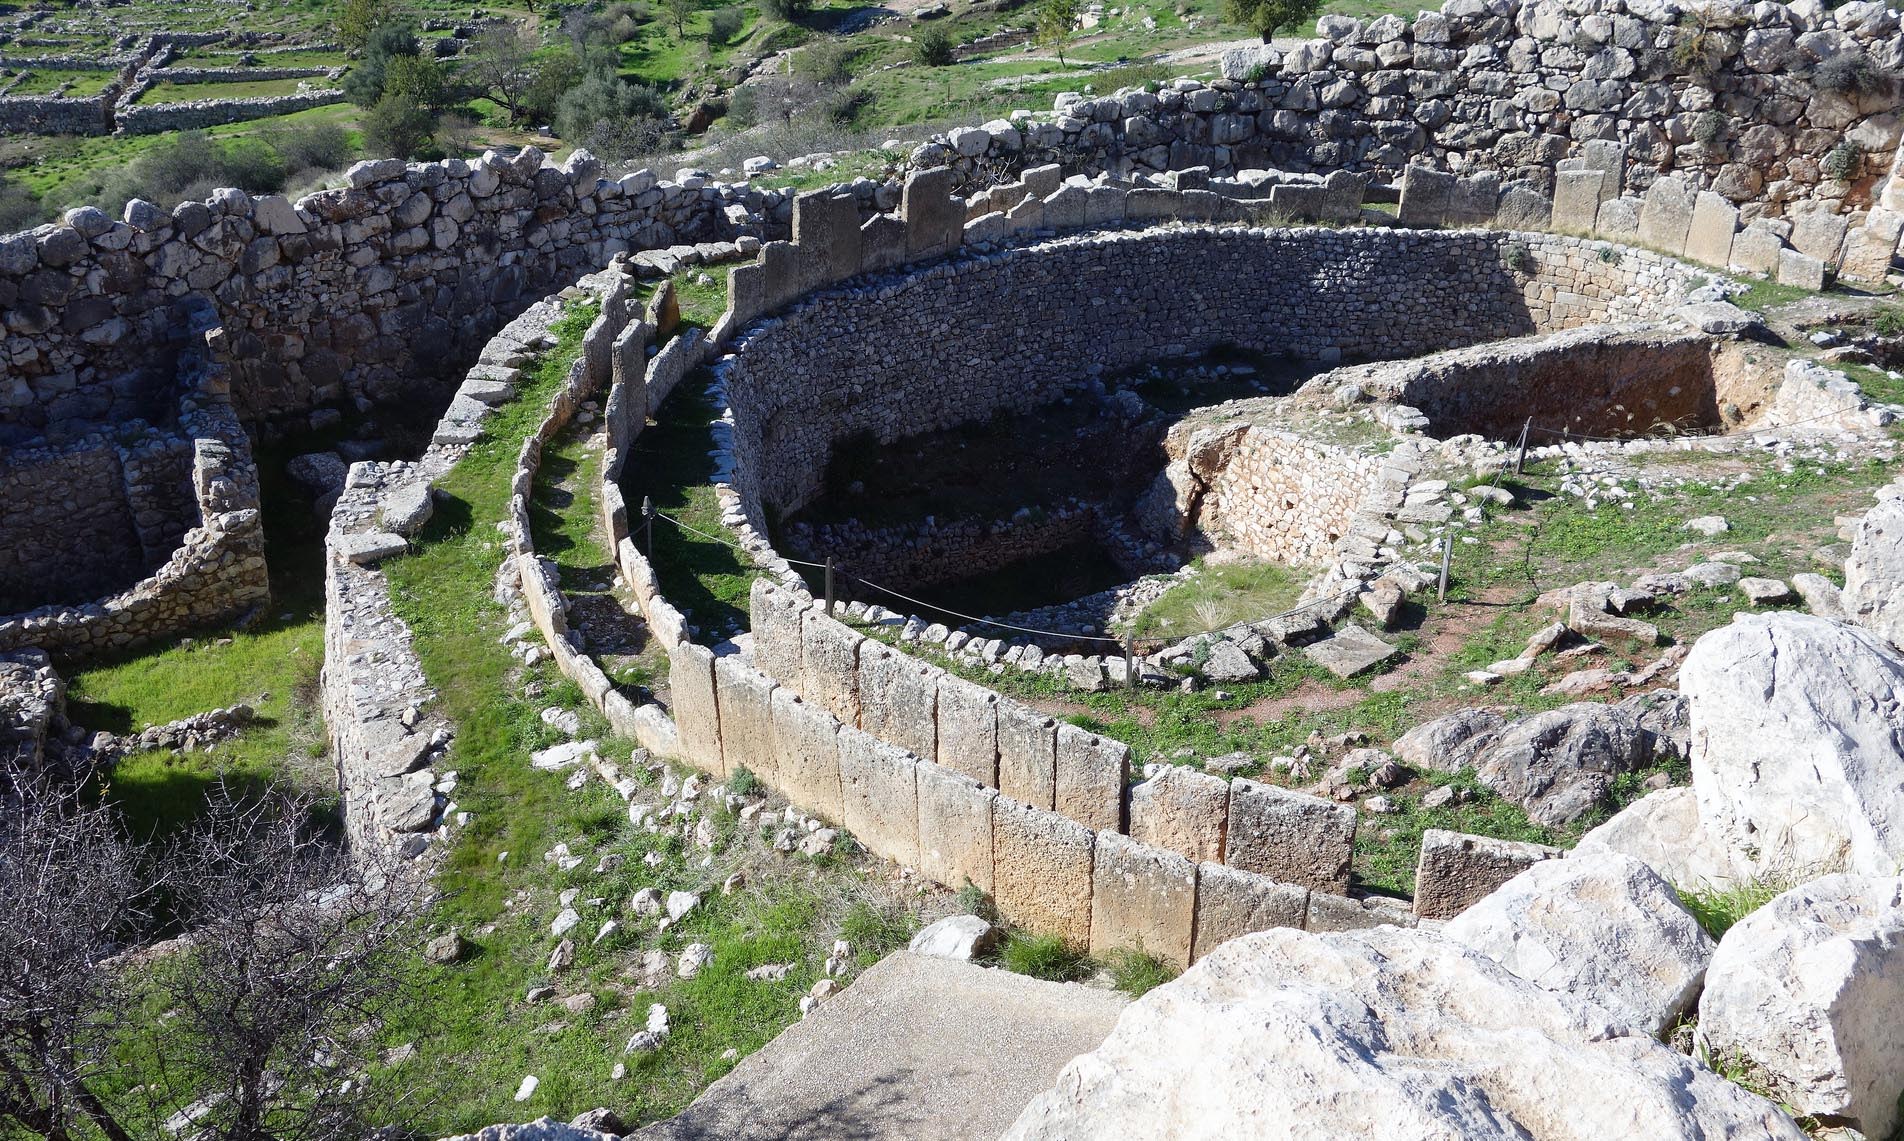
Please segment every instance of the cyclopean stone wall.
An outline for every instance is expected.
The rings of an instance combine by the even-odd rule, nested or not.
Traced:
[[[229,404],[223,328],[200,329],[195,343],[177,356],[179,407],[175,428],[125,447],[86,440],[62,449],[26,450],[0,464],[8,493],[45,494],[52,498],[19,502],[0,524],[0,538],[10,550],[0,563],[13,599],[72,598],[119,585],[149,566],[148,575],[97,602],[58,603],[0,617],[0,649],[35,645],[60,658],[82,658],[118,651],[160,637],[231,621],[266,602],[269,596],[257,478],[248,437]],[[59,489],[45,486],[49,477],[89,481]],[[95,494],[105,506],[89,509],[80,499]]]
[[[1222,79],[1210,85],[1179,80],[1158,92],[1134,91],[1091,97],[1061,93],[1049,113],[1015,112],[1007,119],[938,136],[913,155],[917,166],[951,165],[967,178],[984,166],[1060,163],[1068,171],[1166,170],[1206,165],[1221,173],[1254,168],[1398,173],[1413,160],[1452,171],[1490,171],[1550,194],[1559,162],[1584,155],[1590,142],[1623,143],[1626,182],[1643,190],[1658,173],[1671,172],[1756,214],[1781,215],[1809,203],[1833,213],[1864,210],[1899,144],[1904,49],[1899,13],[1875,1],[1826,6],[1718,0],[1694,6],[1659,0],[1612,5],[1580,0],[1448,0],[1439,11],[1365,21],[1331,15],[1318,20],[1318,37],[1290,50],[1249,46],[1225,53]],[[1847,140],[1858,149],[1844,178],[1825,158]],[[1867,60],[1868,88],[1859,91],[1846,58]]]
[[[916,270],[822,291],[738,337],[719,370],[733,414],[735,491],[750,518],[797,509],[818,492],[834,444],[861,433],[884,442],[1049,402],[1089,364],[1110,371],[1230,344],[1260,352],[1324,359],[1405,357],[1523,334],[1651,314],[1686,287],[1689,270],[1638,250],[1608,263],[1575,239],[1501,233],[1187,227],[1062,237],[990,253],[974,253]],[[957,313],[959,337],[943,332]],[[762,263],[770,266],[777,243],[768,245]]]

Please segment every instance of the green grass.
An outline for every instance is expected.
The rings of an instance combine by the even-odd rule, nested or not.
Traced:
[[[1008,936],[999,953],[1000,964],[1006,969],[1015,973],[1050,981],[1068,982],[1088,977],[1095,967],[1087,955],[1057,935],[1014,931]]]
[[[727,278],[728,266],[694,267],[681,271],[672,278],[683,324],[709,330],[717,323],[727,309]]]
[[[1793,886],[1795,879],[1776,877],[1751,879],[1728,887],[1705,885],[1676,886],[1680,900],[1698,921],[1701,927],[1715,940],[1722,938],[1733,926]]]
[[[233,99],[288,95],[297,92],[301,83],[309,83],[320,87],[329,86],[329,82],[321,79],[303,80],[283,79],[180,84],[169,82],[155,83],[144,92],[138,101],[142,105],[187,102],[210,99]]]
[[[731,545],[711,480],[714,468],[708,453],[713,443],[709,428],[717,413],[706,389],[710,377],[704,368],[687,376],[656,413],[655,422],[644,431],[632,448],[623,484],[637,543],[641,544],[639,510],[645,496],[664,517],[653,521],[653,550],[648,553],[663,595],[686,615],[691,625],[717,636],[747,629],[750,586],[759,573],[747,557]],[[705,534],[696,534],[670,523],[670,518]]]
[[[1176,585],[1140,613],[1133,622],[1133,632],[1140,637],[1174,641],[1197,633],[1214,631],[1283,612],[1296,604],[1309,574],[1280,564],[1265,562],[1208,563],[1198,559],[1195,576]]]
[[[1107,955],[1107,967],[1115,988],[1134,998],[1140,998],[1151,990],[1174,979],[1178,973],[1173,967],[1154,956],[1137,951],[1120,950]]]
[[[1760,312],[1814,295],[1811,291],[1799,287],[1779,284],[1773,281],[1746,278],[1746,291],[1730,298],[1732,303],[1747,310]]]

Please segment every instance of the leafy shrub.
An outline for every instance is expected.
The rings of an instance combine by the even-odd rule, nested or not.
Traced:
[[[1821,164],[1821,171],[1828,178],[1841,181],[1848,181],[1857,177],[1862,168],[1863,152],[1858,144],[1847,139],[1841,142],[1827,153]]]
[[[604,69],[591,72],[583,81],[562,96],[555,113],[555,128],[561,137],[613,163],[655,149],[666,135],[667,104],[660,92],[644,85],[624,82],[612,72]]]
[[[1225,0],[1224,8],[1226,16],[1233,22],[1245,25],[1268,42],[1277,31],[1298,26],[1313,21],[1323,6],[1322,0]]]
[[[740,9],[733,8],[716,10],[710,14],[707,40],[710,45],[722,45],[731,41],[740,31],[744,23],[744,16]]]
[[[1860,50],[1851,49],[1833,56],[1818,65],[1813,76],[1813,84],[1818,90],[1844,95],[1865,95],[1878,93],[1887,86],[1889,78],[1883,70]]]
[[[955,46],[951,36],[943,27],[931,26],[916,36],[913,45],[913,55],[919,63],[929,66],[947,66],[955,61]]]
[[[1904,308],[1891,307],[1882,310],[1874,317],[1873,326],[1878,335],[1886,337],[1904,337]]]
[[[842,126],[849,126],[857,120],[860,114],[873,100],[870,92],[842,89],[833,92],[821,98],[815,106],[815,114],[826,121]]]
[[[373,107],[384,95],[390,63],[396,59],[417,59],[420,48],[412,26],[401,21],[379,26],[370,33],[362,58],[343,79],[342,88],[350,101],[361,107]]]
[[[967,879],[955,896],[957,907],[960,913],[972,915],[994,923],[998,921],[995,905],[985,892]]]
[[[1709,78],[1719,70],[1730,46],[1722,33],[1711,26],[1704,14],[1686,13],[1675,32],[1670,52],[1671,63],[1675,69],[1694,77]]]
[[[342,167],[353,157],[354,149],[348,133],[341,124],[329,120],[272,126],[261,131],[259,137],[278,153],[286,171],[294,173],[315,170],[330,170]]]
[[[1002,965],[1011,972],[1052,981],[1074,981],[1087,976],[1092,968],[1088,957],[1059,936],[1013,932],[1004,945],[1000,958]]]
[[[25,188],[8,182],[4,177],[0,175],[0,233],[7,233],[31,227],[39,222],[45,213],[38,198]]]
[[[1726,116],[1716,111],[1707,111],[1698,116],[1694,121],[1690,133],[1692,138],[1701,145],[1710,149],[1721,148],[1730,127]]]
[[[763,7],[768,14],[776,18],[790,23],[798,21],[810,13],[814,0],[763,0]]]
[[[795,56],[794,71],[797,76],[823,88],[841,87],[852,81],[851,63],[854,53],[853,49],[838,41],[825,41],[814,44]]]
[[[1529,273],[1533,267],[1533,258],[1527,248],[1519,243],[1508,243],[1502,249],[1502,262],[1505,267],[1517,273]]]
[[[363,125],[366,151],[374,156],[404,158],[417,157],[434,135],[435,121],[430,112],[407,93],[393,93],[385,96],[364,116]]]
[[[755,773],[743,766],[736,769],[728,781],[729,791],[738,796],[750,796],[758,794],[763,786]]]

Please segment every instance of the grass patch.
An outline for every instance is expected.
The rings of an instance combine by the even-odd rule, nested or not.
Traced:
[[[1174,640],[1202,632],[1209,632],[1283,612],[1296,603],[1309,576],[1284,565],[1266,562],[1207,563],[1199,558],[1194,576],[1175,586],[1141,612],[1133,622],[1133,633],[1140,637]]]
[[[1092,973],[1093,965],[1088,956],[1057,935],[1014,931],[1008,936],[999,953],[1001,966],[1012,972],[1049,981],[1067,982],[1082,979]]]
[[[1139,951],[1120,950],[1108,955],[1107,967],[1115,988],[1133,998],[1139,998],[1153,989],[1176,978],[1179,972],[1169,965],[1156,957]]]
[[[1751,879],[1728,887],[1709,886],[1675,887],[1680,900],[1713,940],[1721,939],[1734,925],[1793,886],[1793,882],[1783,878]]]

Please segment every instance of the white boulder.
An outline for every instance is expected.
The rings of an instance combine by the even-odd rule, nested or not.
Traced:
[[[1700,637],[1680,670],[1680,689],[1689,702],[1691,768],[1702,826],[1761,875],[1800,877],[1841,869],[1869,875],[1895,874],[1904,857],[1904,662],[1888,644],[1869,631],[1803,613],[1742,614],[1730,625]]]
[[[1000,933],[992,924],[975,915],[954,915],[936,921],[914,935],[908,944],[908,950],[914,953],[969,962],[990,950],[998,941]]]
[[[1705,829],[1699,817],[1697,792],[1687,786],[1656,790],[1625,808],[1602,824],[1586,833],[1575,847],[1577,855],[1606,850],[1639,859],[1675,887],[1691,889],[1725,889],[1750,876],[1742,861]]]
[[[1442,935],[1482,954],[1538,986],[1596,1003],[1634,1028],[1662,1038],[1694,1003],[1715,945],[1664,879],[1639,859],[1603,849],[1536,863],[1447,923]]]
[[[1033,1100],[1005,1136],[1012,1141],[1105,1137],[1136,1141],[1253,1137],[1556,1141],[1617,1138],[1802,1141],[1803,1132],[1778,1109],[1645,1035],[1617,1024],[1601,1009],[1540,988],[1475,952],[1424,931],[1384,928],[1323,935],[1280,928],[1231,940],[1180,977],[1129,1006],[1102,1047],[1067,1064],[1054,1087]]]
[[[1844,612],[1854,621],[1873,630],[1896,646],[1904,647],[1904,496],[1891,496],[1880,500],[1861,520],[1854,535],[1851,552],[1845,564],[1845,586],[1841,596]]]
[[[1899,1104],[1904,1088],[1904,922],[1904,879],[1838,875],[1825,877],[1780,895],[1727,930],[1709,967],[1707,986],[1699,1006],[1699,1037],[1715,1059],[1746,1059],[1762,1072],[1775,1095],[1804,1114],[1842,1118],[1871,1139],[1891,1137],[1900,1119]]]

